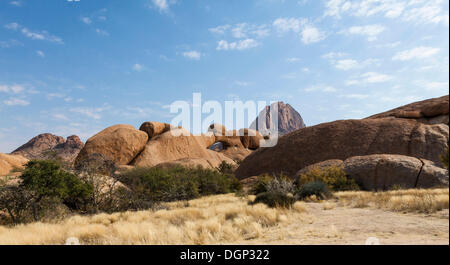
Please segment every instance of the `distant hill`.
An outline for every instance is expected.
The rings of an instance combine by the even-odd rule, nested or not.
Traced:
[[[58,136],[48,133],[44,133],[46,134],[41,134],[33,138],[29,141],[15,150],[10,154],[15,155],[20,155],[29,159],[46,159],[57,156],[63,160],[69,162],[73,162],[76,157],[80,151],[84,147],[83,143],[77,135],[70,136],[66,139],[60,136]]]
[[[282,102],[277,102],[265,107],[259,114],[257,119],[251,124],[250,128],[259,131],[263,136],[269,135],[269,128],[271,123],[270,112],[272,108],[278,107],[278,131],[279,135],[284,135],[302,128],[305,128],[306,126],[301,116],[292,106],[281,101]],[[261,124],[257,123],[262,120]]]

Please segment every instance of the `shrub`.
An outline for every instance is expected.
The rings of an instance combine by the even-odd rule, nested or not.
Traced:
[[[258,180],[257,181],[252,188],[251,191],[253,194],[257,194],[265,192],[267,192],[267,184],[274,179],[274,177],[266,174],[264,175],[258,176]]]
[[[267,192],[271,192],[287,194],[293,194],[296,192],[296,188],[292,180],[291,180],[287,177],[282,176],[280,177],[274,178],[274,179],[266,183],[266,190]]]
[[[76,176],[63,170],[59,164],[53,161],[39,160],[35,160],[27,162],[23,173],[20,177],[22,180],[21,187],[32,192],[34,196],[34,202],[38,205],[43,198],[53,198],[62,201],[70,208],[77,209],[86,203],[92,192],[92,186],[83,182]]]
[[[138,168],[127,171],[118,176],[118,179],[125,184],[136,194],[135,198],[148,199],[152,201],[164,201],[187,200],[208,195],[229,193],[238,191],[242,188],[240,182],[233,176],[229,174],[224,174],[216,170],[206,169],[200,167],[194,168],[174,167],[169,169],[155,168]]]
[[[447,147],[446,152],[445,154],[441,155],[439,156],[441,157],[439,157],[441,161],[444,166],[444,167],[448,169],[449,167],[449,147]]]
[[[233,174],[235,168],[236,167],[231,164],[227,163],[226,161],[222,161],[218,168],[217,169],[220,173],[225,174]]]
[[[357,184],[353,179],[349,179],[346,174],[342,167],[332,166],[326,168],[314,167],[305,173],[300,175],[299,179],[297,180],[297,184],[300,189],[302,185],[312,182],[320,181],[328,185],[328,188],[334,191],[359,190],[359,186]]]
[[[252,203],[252,204],[263,203],[270,207],[274,207],[291,208],[294,203],[296,202],[296,198],[291,194],[287,194],[279,192],[265,192],[257,195],[255,199]]]
[[[314,195],[315,196],[320,199],[325,199],[330,197],[331,193],[328,187],[328,185],[321,181],[314,181],[309,183],[302,185],[298,192],[298,195],[299,199],[304,199]]]

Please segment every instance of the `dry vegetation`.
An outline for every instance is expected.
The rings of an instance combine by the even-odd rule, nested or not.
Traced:
[[[81,244],[364,244],[367,237],[376,236],[380,238],[383,244],[448,244],[449,231],[448,220],[449,189],[435,189],[431,190],[404,190],[384,192],[335,192],[335,198],[327,201],[311,200],[307,202],[296,202],[291,209],[269,208],[263,204],[249,205],[248,201],[254,200],[254,196],[238,197],[233,194],[209,196],[189,201],[181,201],[164,204],[164,208],[159,210],[116,213],[87,216],[74,216],[57,223],[35,223],[10,227],[0,227],[0,244],[64,244],[67,238],[74,237],[78,238]],[[445,208],[446,215],[426,215],[418,212],[434,212]],[[404,214],[397,211],[410,213]]]
[[[373,207],[388,210],[402,212],[432,213],[449,208],[449,188],[445,189],[418,189],[398,190],[383,192],[372,192],[354,191],[338,192],[334,194],[341,205],[358,208]]]
[[[56,224],[36,223],[25,225],[20,225],[13,228],[0,227],[0,244],[63,244],[68,237],[77,237],[83,244],[208,244],[227,243],[263,237],[265,229],[287,223],[289,219],[296,218],[304,212],[305,208],[304,203],[298,201],[291,210],[281,209],[273,209],[261,204],[251,206],[247,204],[247,200],[230,194],[206,197],[186,202],[176,202],[167,204],[168,208],[156,211],[146,211],[103,214],[87,217],[76,216]]]

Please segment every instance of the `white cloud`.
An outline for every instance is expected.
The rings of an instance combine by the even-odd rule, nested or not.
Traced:
[[[98,29],[95,30],[98,35],[104,36],[108,36],[110,35],[107,31],[100,29],[96,28]]]
[[[53,42],[60,44],[64,44],[61,38],[50,34],[46,31],[32,31],[27,28],[22,26],[19,24],[15,22],[7,24],[4,27],[7,29],[16,31],[19,30],[25,36],[31,39],[36,40],[43,40]]]
[[[302,20],[295,18],[277,18],[273,23],[273,25],[277,31],[281,33],[285,33],[291,31],[295,32],[296,33],[300,32],[301,28],[305,23],[306,22],[303,18]]]
[[[3,102],[4,104],[10,106],[26,106],[30,104],[28,101],[22,99],[16,98],[11,98],[7,100],[4,100]]]
[[[388,18],[395,19],[401,19],[402,21],[426,24],[432,23],[437,24],[441,23],[448,26],[448,7],[443,0],[412,0],[408,1],[400,0],[328,0],[325,5],[325,9],[324,16],[330,16],[339,19],[345,15],[359,17],[369,17],[377,15],[381,15]]]
[[[394,55],[393,60],[398,60],[403,61],[415,59],[422,59],[430,57],[434,55],[440,51],[440,49],[438,48],[420,46],[412,49],[399,52],[398,53]]]
[[[26,89],[25,88],[23,85],[19,85],[15,84],[10,86],[6,85],[0,85],[0,92],[3,92],[13,94],[17,94],[22,92]]]
[[[286,62],[291,63],[297,62],[300,61],[300,58],[294,57],[290,57],[292,58],[288,58],[287,57]]]
[[[11,1],[10,4],[16,6],[21,7],[19,6],[23,6],[22,5],[21,1]]]
[[[234,38],[240,39],[257,38],[262,38],[266,37],[270,35],[270,31],[266,24],[259,25],[255,24],[243,23],[239,23],[234,25],[223,25],[208,29],[211,32],[220,35],[224,35],[228,33]]]
[[[196,60],[200,60],[202,55],[201,54],[200,52],[196,51],[188,51],[183,53],[183,56],[189,59]]]
[[[375,72],[368,72],[359,76],[355,79],[348,80],[345,84],[349,86],[354,85],[358,85],[372,83],[381,83],[389,81],[393,79],[393,77],[389,75],[377,73]]]
[[[210,28],[209,31],[216,34],[225,34],[227,30],[232,26],[229,25],[221,25],[223,26],[218,26],[214,28]]]
[[[378,25],[374,24],[376,25],[356,26],[350,27],[349,29],[339,32],[348,35],[359,35],[366,36],[368,40],[369,41],[373,41],[377,39],[377,35],[378,35],[384,31],[386,29],[382,26]]]
[[[134,64],[132,68],[134,70],[132,71],[140,72],[144,70],[144,66],[140,64],[136,63],[137,64]]]
[[[38,50],[37,52],[36,50],[36,54],[40,57],[44,58],[45,57],[45,53],[42,51]]]
[[[244,50],[252,48],[254,48],[260,45],[258,42],[253,39],[247,39],[243,40],[240,40],[236,42],[227,42],[226,40],[222,40],[218,42],[217,50]]]
[[[21,27],[20,24],[19,24],[15,22],[11,23],[4,25],[5,28],[11,30],[17,30]]]
[[[436,81],[431,82],[423,80],[419,80],[421,81],[416,81],[415,84],[420,87],[425,89],[427,91],[440,92],[444,93],[448,93],[449,87],[449,82],[434,82]]]
[[[347,95],[346,95],[341,96],[347,98],[352,99],[365,99],[369,97],[369,95],[365,94],[349,94]]]
[[[304,89],[305,92],[310,92],[317,91],[330,93],[337,92],[337,90],[336,88],[332,86],[322,85],[313,85],[315,86],[311,86]]]
[[[168,12],[169,10],[169,2],[166,0],[152,0],[153,6],[156,8],[161,12]]]
[[[236,81],[235,84],[239,86],[245,87],[250,85],[253,83],[242,81]]]
[[[95,119],[97,120],[101,118],[101,112],[109,108],[104,107],[102,108],[95,108],[81,107],[77,107],[79,108],[74,108],[70,109],[71,112],[83,115],[93,119]]]
[[[88,17],[83,17],[82,16],[81,21],[86,24],[91,24],[92,22],[92,20]]]
[[[300,35],[301,39],[304,44],[309,44],[321,41],[326,37],[324,33],[310,23],[309,24],[307,19],[289,18],[277,18],[272,24],[276,31],[282,34],[292,32]]]
[[[343,57],[347,55],[346,53],[338,52],[331,52],[326,54],[325,54],[321,56],[322,58],[329,59],[334,59],[339,57]]]
[[[336,68],[339,69],[344,70],[348,70],[359,67],[358,66],[358,62],[356,60],[350,59],[346,59],[342,60],[338,60],[335,65]]]
[[[16,46],[23,46],[23,43],[20,42],[16,40],[12,39],[5,41],[0,41],[0,48],[10,48]]]
[[[301,33],[303,43],[308,44],[318,42],[324,39],[325,39],[325,34],[317,29],[316,27],[310,25],[306,25],[303,29]]]

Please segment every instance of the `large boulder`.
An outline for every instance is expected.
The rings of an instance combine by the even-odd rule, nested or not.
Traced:
[[[279,138],[276,146],[269,148],[260,148],[247,157],[240,165],[236,172],[237,177],[242,178],[268,173],[277,174],[283,173],[292,176],[299,170],[305,167],[325,160],[336,159],[344,160],[350,157],[374,154],[397,154],[427,159],[439,164],[439,155],[443,154],[448,145],[449,135],[449,127],[443,124],[427,125],[414,120],[400,119],[366,119],[362,120],[342,120],[318,125],[301,129]]]
[[[386,112],[381,113],[368,117],[368,119],[387,118],[393,118],[414,119],[420,122],[428,124],[436,124],[443,123],[449,125],[449,95],[441,97],[429,99],[413,103],[390,110]]]
[[[260,141],[264,141],[264,138],[258,131],[250,129],[240,129],[239,132],[241,142],[244,147],[244,148],[253,149],[258,149],[260,146]]]
[[[191,166],[196,165],[200,165],[212,168],[218,166],[222,161],[226,161],[229,163],[235,163],[231,159],[217,152],[207,149],[211,142],[211,135],[199,136],[195,136],[191,134],[183,128],[176,128],[151,139],[146,145],[141,154],[135,158],[131,164],[135,166],[144,167],[151,167],[166,163],[178,164]]]
[[[344,161],[340,160],[328,160],[317,163],[304,168],[297,172],[295,178],[297,178],[314,168],[319,168],[324,169],[330,167],[340,167],[344,170],[348,177],[355,180],[363,189],[370,190],[386,190],[395,186],[399,186],[405,188],[427,188],[443,186],[448,186],[448,170],[436,166],[433,162],[423,159],[400,155],[379,154],[373,155],[350,157]]]
[[[115,125],[105,129],[92,137],[87,141],[84,147],[80,152],[76,159],[75,164],[76,165],[80,163],[90,154],[98,153],[113,161],[119,165],[128,165],[144,148],[148,139],[147,133],[136,129],[130,125]]]
[[[0,153],[0,176],[5,176],[10,174],[13,169],[23,169],[25,164],[28,162],[28,159],[22,156],[18,155],[12,155]]]
[[[156,136],[166,132],[170,130],[171,129],[171,125],[166,123],[156,122],[145,122],[140,126],[139,130],[146,132],[148,136],[148,139],[151,139]]]

